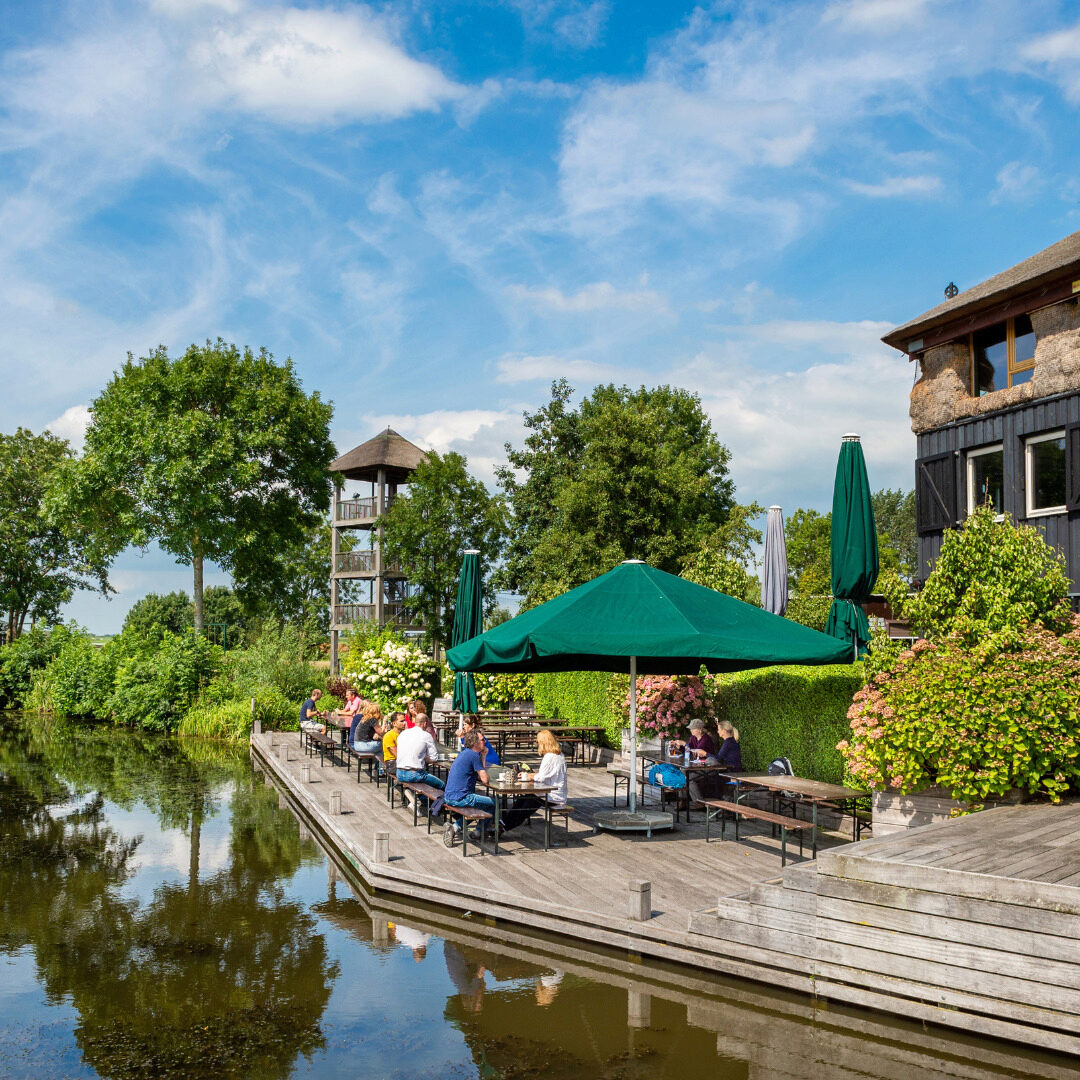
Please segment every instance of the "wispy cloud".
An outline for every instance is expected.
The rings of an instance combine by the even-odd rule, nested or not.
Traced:
[[[514,299],[527,302],[537,307],[560,313],[575,314],[591,313],[601,310],[618,310],[657,313],[666,313],[670,311],[666,298],[653,290],[645,289],[621,291],[609,282],[604,281],[588,284],[575,293],[568,294],[555,287],[532,288],[521,285],[511,285],[507,291]]]
[[[942,191],[941,177],[930,175],[918,175],[916,176],[896,176],[888,177],[876,183],[870,183],[851,180],[845,181],[845,186],[854,193],[872,198],[902,198],[934,196]]]
[[[1023,47],[1021,53],[1027,59],[1045,65],[1072,102],[1080,102],[1080,24],[1039,36]]]
[[[588,386],[602,381],[625,379],[629,372],[614,365],[586,359],[576,359],[550,355],[506,355],[496,361],[496,382],[503,384],[512,384],[541,381],[548,382],[564,377],[576,386]]]

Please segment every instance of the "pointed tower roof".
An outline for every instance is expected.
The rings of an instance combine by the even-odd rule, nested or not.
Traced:
[[[330,471],[341,473],[348,479],[377,482],[379,469],[384,469],[388,482],[399,483],[406,482],[408,477],[426,457],[425,452],[388,427],[383,432],[339,457],[330,464]]]

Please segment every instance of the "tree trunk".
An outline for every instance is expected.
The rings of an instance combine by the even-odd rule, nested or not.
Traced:
[[[202,633],[204,624],[203,605],[203,557],[201,551],[196,549],[193,559],[194,628],[197,633]]]

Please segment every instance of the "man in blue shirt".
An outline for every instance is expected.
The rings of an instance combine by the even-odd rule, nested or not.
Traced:
[[[323,734],[326,730],[326,726],[318,722],[321,715],[317,709],[317,703],[322,696],[322,691],[317,688],[312,691],[311,695],[302,705],[300,709],[300,726],[302,731]]]
[[[477,781],[488,784],[488,775],[484,767],[482,738],[477,731],[469,731],[464,736],[465,748],[457,757],[451,766],[445,788],[445,801],[448,805],[458,807],[473,807],[494,813],[495,803],[492,798],[474,793]],[[452,843],[453,835],[460,830],[460,825],[447,815],[444,840]]]

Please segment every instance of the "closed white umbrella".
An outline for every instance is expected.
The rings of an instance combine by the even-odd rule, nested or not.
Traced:
[[[761,589],[761,602],[764,609],[781,617],[785,613],[788,602],[788,568],[782,509],[778,504],[769,507],[765,532]]]

